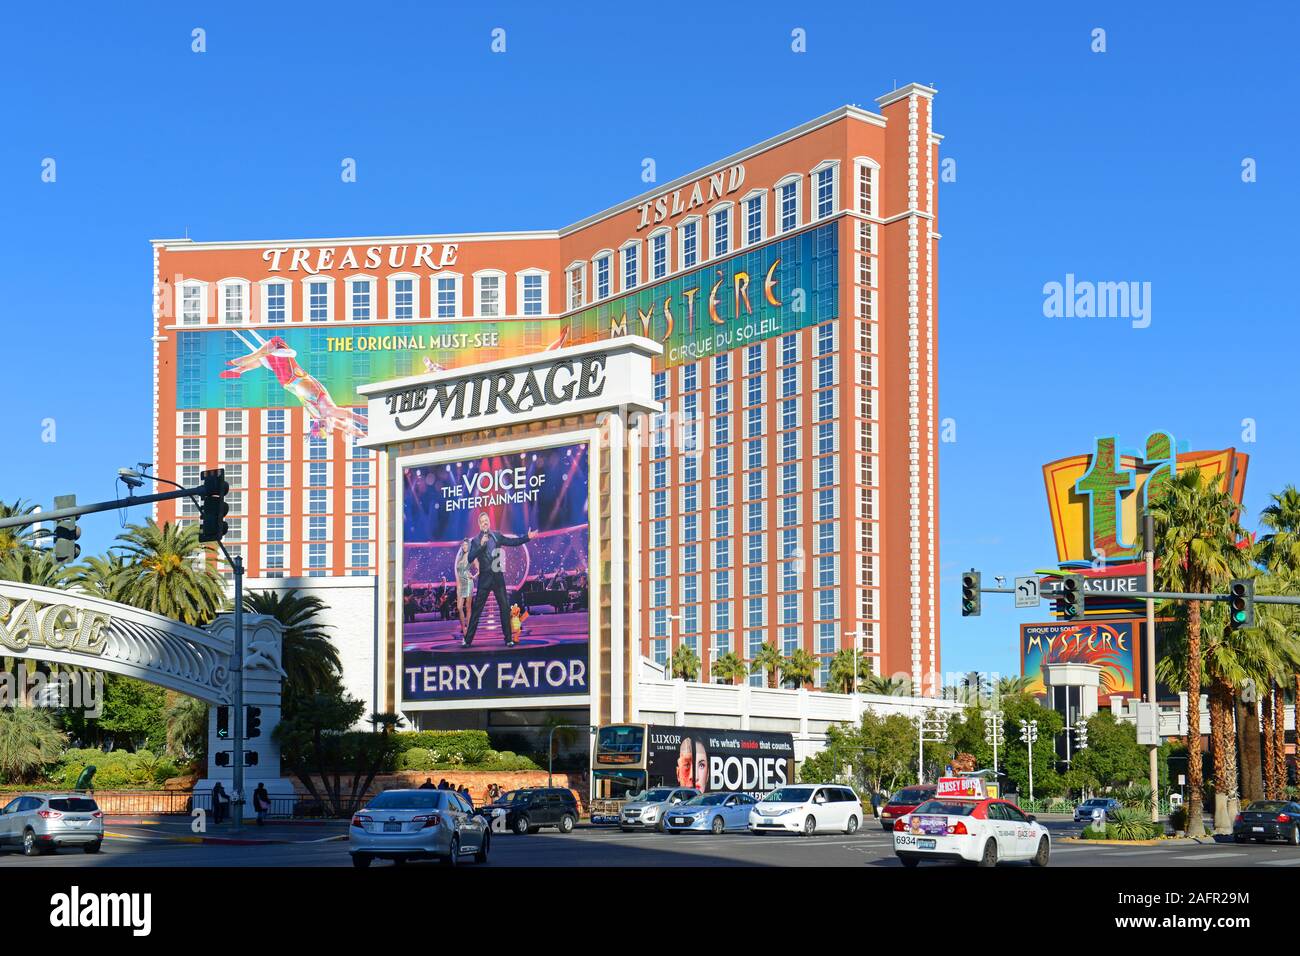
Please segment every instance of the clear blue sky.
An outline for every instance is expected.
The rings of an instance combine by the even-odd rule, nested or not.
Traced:
[[[747,4],[714,11],[704,4],[594,5],[579,15],[531,5],[459,8],[430,3],[10,4],[0,34],[4,134],[0,136],[0,264],[5,362],[0,498],[110,497],[116,469],[150,456],[150,238],[213,240],[522,229],[563,225],[641,191],[641,159],[653,156],[663,182],[849,101],[874,109],[874,97],[911,80],[937,86],[936,126],[958,173],[940,192],[940,415],[956,420],[957,442],[941,446],[944,669],[1016,671],[1016,613],[990,598],[981,619],[960,619],[955,584],[960,567],[1014,575],[1053,559],[1040,466],[1112,433],[1132,447],[1158,427],[1199,449],[1240,443],[1242,418],[1257,421],[1246,498],[1250,520],[1284,482],[1299,480],[1294,355],[1297,185],[1295,6],[1182,4],[1169,17],[1133,4]],[[1152,283],[1152,323],[1142,330],[1121,319],[1045,319],[1042,285],[1065,278]],[[85,548],[104,548],[118,528],[115,516],[85,521]],[[341,158],[357,159],[359,182],[340,183]],[[492,28],[506,29],[507,53],[489,52]],[[192,28],[207,30],[207,53],[190,52]],[[807,53],[790,52],[792,29],[807,30]],[[43,158],[57,160],[57,183],[40,182]],[[1107,53],[1090,52],[1091,30],[1105,28]],[[1258,182],[1241,182],[1243,158],[1257,161]],[[41,442],[44,419],[56,420],[57,442]]]

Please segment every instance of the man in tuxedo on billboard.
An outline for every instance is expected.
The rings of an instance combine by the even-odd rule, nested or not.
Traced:
[[[495,596],[506,646],[516,645],[511,628],[510,604],[505,582],[502,547],[523,546],[536,533],[530,529],[523,537],[514,537],[491,529],[491,521],[487,512],[480,512],[478,520],[479,533],[472,539],[468,556],[468,563],[478,562],[479,572],[476,590],[462,645],[465,649],[470,647],[475,636],[479,618],[489,595]]]

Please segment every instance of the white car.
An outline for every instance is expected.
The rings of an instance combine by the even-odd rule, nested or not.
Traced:
[[[931,799],[895,822],[893,831],[895,851],[904,866],[913,867],[923,860],[949,860],[975,863],[983,867],[992,867],[1003,861],[1028,861],[1035,866],[1047,866],[1050,854],[1050,837],[1047,829],[1010,802],[996,799],[961,798]]]
[[[817,832],[840,832],[852,834],[857,831],[863,818],[862,806],[856,793],[850,787],[822,784],[801,784],[782,787],[769,793],[750,810],[748,827],[751,833],[789,832],[807,836]]]

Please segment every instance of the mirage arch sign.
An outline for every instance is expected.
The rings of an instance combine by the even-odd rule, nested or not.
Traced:
[[[195,786],[196,794],[207,793],[218,779],[230,790],[234,768],[218,763],[218,754],[231,754],[231,741],[217,734],[218,706],[228,706],[233,698],[235,674],[232,663],[235,645],[233,614],[222,614],[206,628],[191,627],[165,617],[76,591],[0,581],[0,655],[93,669],[135,678],[218,705],[209,707],[208,775]],[[280,624],[270,617],[244,614],[245,651],[242,664],[245,706],[261,709],[261,735],[244,742],[247,787],[263,782],[273,796],[292,796],[292,784],[280,776],[280,754],[272,733],[280,721],[282,681]]]
[[[229,704],[233,690],[229,663],[233,652],[233,634],[221,634],[185,625],[171,619],[78,592],[0,581],[0,656],[9,656],[91,668],[136,678],[216,704]]]

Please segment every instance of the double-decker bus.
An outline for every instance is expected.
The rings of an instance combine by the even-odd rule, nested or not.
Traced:
[[[593,822],[615,821],[623,804],[651,787],[663,786],[693,787],[704,792],[744,792],[759,795],[794,780],[794,747],[792,734],[640,724],[614,724],[598,727],[592,758],[591,777],[591,807]]]

